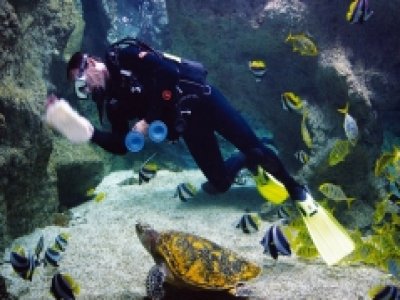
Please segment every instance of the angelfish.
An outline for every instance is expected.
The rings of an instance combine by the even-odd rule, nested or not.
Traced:
[[[346,105],[343,109],[338,109],[338,112],[343,113],[345,116],[343,125],[345,132],[346,136],[350,142],[354,145],[356,144],[358,138],[359,132],[356,120],[348,113],[349,107],[349,103],[346,103]]]

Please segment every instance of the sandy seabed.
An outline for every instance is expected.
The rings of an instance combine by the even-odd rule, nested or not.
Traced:
[[[64,228],[53,226],[37,229],[32,233],[15,240],[12,244],[19,244],[29,249],[33,249],[42,234],[45,239],[45,247],[50,246],[59,232],[67,232],[71,236],[66,250],[63,254],[58,270],[50,267],[38,267],[31,282],[25,281],[16,275],[9,264],[1,265],[1,273],[5,277],[8,291],[19,299],[52,299],[49,290],[52,275],[57,271],[70,274],[80,285],[81,291],[76,299],[143,299],[145,295],[145,279],[148,271],[154,263],[151,257],[142,246],[135,233],[135,224],[138,220],[149,223],[157,230],[173,229],[193,233],[207,238],[223,246],[231,249],[262,266],[263,272],[258,278],[249,283],[254,289],[254,295],[251,299],[368,299],[368,290],[374,285],[390,283],[389,276],[373,268],[341,266],[328,267],[321,261],[304,262],[295,257],[281,257],[276,261],[264,254],[260,241],[266,229],[271,225],[264,221],[259,232],[248,235],[234,228],[234,224],[246,210],[257,211],[264,202],[251,185],[234,187],[223,195],[212,196],[199,192],[196,197],[185,203],[174,197],[178,183],[190,182],[197,186],[206,180],[200,172],[196,170],[176,173],[161,171],[148,183],[140,185],[119,185],[119,183],[134,175],[131,171],[119,171],[111,173],[96,187],[96,192],[106,192],[106,198],[100,203],[90,201],[72,209],[73,217],[69,227]],[[192,293],[174,293],[169,299],[225,299],[223,295]],[[7,250],[5,260],[10,256]]]

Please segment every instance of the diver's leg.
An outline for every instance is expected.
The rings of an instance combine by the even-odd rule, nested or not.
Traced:
[[[201,108],[192,109],[192,114],[187,120],[185,130],[183,134],[183,138],[193,158],[208,180],[208,183],[202,187],[207,193],[214,194],[220,192],[224,192],[228,190],[233,181],[226,169],[214,131],[211,125],[207,121],[206,111]]]
[[[244,118],[233,108],[222,94],[214,87],[212,93],[209,97],[208,102],[211,106],[216,119],[215,126],[216,131],[241,151],[247,159],[246,165],[252,172],[256,171],[257,165],[261,165],[264,169],[284,184],[290,195],[294,199],[301,200],[305,197],[302,186],[294,180],[292,176],[289,174],[276,154],[259,140]]]

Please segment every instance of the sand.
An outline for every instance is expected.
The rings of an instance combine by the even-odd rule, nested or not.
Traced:
[[[119,183],[133,175],[132,171],[117,171],[106,176],[96,189],[97,192],[106,192],[106,198],[101,202],[90,201],[72,209],[73,217],[69,227],[64,228],[55,226],[37,229],[32,233],[13,242],[33,250],[40,235],[44,235],[46,247],[53,243],[56,236],[61,232],[68,232],[71,236],[67,248],[64,253],[58,269],[50,267],[38,267],[31,282],[25,281],[16,275],[9,264],[1,265],[1,273],[6,279],[9,292],[21,299],[52,299],[49,290],[52,274],[57,271],[70,274],[79,283],[81,290],[76,299],[142,299],[145,295],[145,279],[148,271],[154,263],[151,256],[145,250],[136,236],[134,225],[138,220],[149,223],[159,230],[172,229],[193,233],[206,237],[219,244],[234,250],[261,266],[263,270],[262,275],[250,283],[254,290],[254,295],[249,299],[368,299],[367,292],[372,286],[391,282],[389,276],[375,269],[362,266],[353,267],[336,266],[328,267],[320,260],[305,262],[295,257],[281,257],[276,261],[264,253],[259,242],[270,224],[264,221],[259,232],[248,235],[234,228],[234,224],[247,209],[257,211],[264,202],[250,182],[247,186],[235,186],[224,195],[212,196],[199,192],[195,198],[185,203],[173,197],[178,183],[190,182],[198,186],[206,179],[198,170],[175,173],[161,170],[149,183],[120,186]],[[195,294],[178,293],[170,299],[197,299]],[[214,295],[206,296],[202,295],[200,299],[213,299]],[[215,299],[223,299],[219,294]],[[5,259],[9,259],[7,250]]]

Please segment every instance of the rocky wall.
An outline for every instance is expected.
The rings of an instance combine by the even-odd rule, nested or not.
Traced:
[[[0,222],[2,226],[0,241],[0,250],[12,238],[28,232],[37,227],[51,222],[51,216],[58,208],[57,182],[55,166],[49,159],[53,148],[52,138],[53,134],[42,122],[45,101],[47,90],[54,87],[48,78],[49,69],[53,58],[60,56],[67,44],[68,38],[76,25],[76,19],[81,17],[74,1],[39,1],[12,1],[0,0],[0,7]]]

